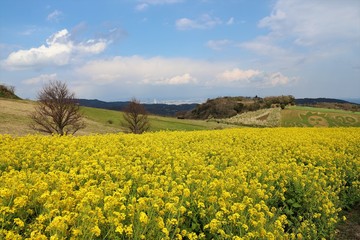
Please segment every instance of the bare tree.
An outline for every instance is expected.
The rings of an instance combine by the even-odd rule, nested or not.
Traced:
[[[38,104],[35,108],[35,111],[30,116],[33,122],[30,126],[34,130],[46,133],[53,134],[53,133],[61,135],[73,134],[86,126],[82,120],[82,116],[79,110],[79,106],[75,100],[75,94],[70,92],[66,84],[60,81],[52,81],[43,86],[42,90],[38,94]]]
[[[148,118],[148,114],[145,109],[143,105],[135,98],[133,98],[130,102],[128,106],[124,109],[124,117],[125,123],[123,123],[124,126],[129,129],[132,133],[139,134],[140,134],[148,130],[150,126]]]

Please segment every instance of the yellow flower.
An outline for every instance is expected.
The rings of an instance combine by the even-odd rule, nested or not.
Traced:
[[[100,237],[101,231],[100,229],[97,225],[95,226],[91,229],[91,231],[94,235],[98,237],[99,235]]]
[[[148,222],[148,217],[146,213],[144,212],[140,212],[139,217],[140,222],[143,224],[147,224]]]
[[[163,229],[165,226],[164,222],[162,217],[158,217],[157,220],[157,224],[160,229]]]
[[[99,238],[102,234],[108,238],[147,239],[158,238],[171,239],[204,239],[208,237],[230,239],[288,239],[332,237],[331,232],[339,220],[340,206],[346,205],[351,198],[360,195],[358,182],[360,128],[287,128],[227,129],[218,131],[172,132],[148,133],[140,136],[117,134],[89,136],[33,136],[15,137],[0,135],[0,161],[2,168],[0,192],[0,223],[3,227],[0,231],[0,239],[73,239],[90,237]],[[288,219],[285,204],[300,213],[295,221]],[[299,206],[289,196],[308,204]]]
[[[20,197],[16,197],[14,200],[14,208],[19,208],[23,207],[27,204],[28,200],[28,197],[26,196],[22,196]]]
[[[75,237],[80,235],[82,232],[80,229],[75,228],[71,230],[73,231],[72,232],[73,236],[75,236]]]
[[[24,222],[19,218],[15,218],[14,221],[15,224],[22,228],[23,226],[24,228]]]
[[[119,224],[116,228],[115,232],[119,232],[117,233],[122,234],[124,231],[123,224]]]
[[[164,227],[162,230],[162,232],[166,235],[164,236],[169,236],[169,232],[167,228]]]
[[[132,237],[133,235],[133,225],[131,224],[127,226],[126,225],[125,232],[128,237]]]

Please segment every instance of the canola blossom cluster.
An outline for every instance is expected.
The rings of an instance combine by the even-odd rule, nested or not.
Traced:
[[[0,225],[0,239],[239,239],[332,239],[336,231],[336,225],[340,220],[340,210],[360,201],[360,128],[354,128],[277,128],[265,129],[233,129],[208,131],[147,133],[142,135],[116,134],[85,136],[50,136],[30,135],[22,137],[0,135]]]

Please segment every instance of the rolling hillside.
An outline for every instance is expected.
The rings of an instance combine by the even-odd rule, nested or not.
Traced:
[[[296,126],[305,127],[345,127],[349,126],[356,127],[360,127],[360,111],[355,112],[335,109],[322,108],[316,107],[291,106],[281,111],[281,125],[288,127]]]
[[[288,106],[284,109],[274,108],[261,109],[256,111],[251,111],[236,115],[230,118],[222,119],[216,119],[210,120],[216,122],[234,124],[242,126],[261,127],[360,127],[360,112],[354,112],[342,110],[315,107],[293,106]]]
[[[174,116],[179,112],[188,111],[194,109],[198,104],[193,103],[189,104],[165,104],[159,103],[155,104],[145,103],[142,105],[145,107],[146,111],[150,113],[151,114],[165,116]],[[130,103],[127,101],[106,102],[95,99],[90,100],[88,99],[77,99],[78,103],[79,101],[80,106],[105,109],[112,110],[121,111]]]
[[[37,133],[29,127],[30,120],[29,115],[34,109],[35,103],[32,101],[0,98],[0,134],[23,135]],[[122,112],[110,110],[86,107],[80,107],[86,124],[86,128],[79,131],[77,135],[113,133],[121,132],[125,130],[121,125],[123,118]],[[171,130],[187,131],[194,130],[200,130],[235,127],[233,125],[221,124],[214,122],[210,122],[198,120],[185,120],[168,117],[153,116],[149,116],[151,126],[150,131]]]
[[[276,127],[280,126],[285,127],[326,127],[345,126],[360,127],[360,112],[354,112],[341,110],[321,108],[297,106],[287,106],[285,109],[275,108],[264,109],[238,114],[230,118],[206,120],[178,119],[170,117],[153,116],[149,116],[151,126],[150,131],[173,130],[184,131],[218,129],[244,126],[257,127]],[[0,98],[0,134],[23,135],[37,133],[29,128],[30,119],[29,115],[34,109],[34,101]],[[118,111],[86,107],[80,107],[85,118],[86,128],[79,131],[78,135],[113,133],[122,132],[125,130],[122,126],[123,116],[122,112]]]
[[[16,99],[20,99],[15,93],[15,88],[11,86],[8,86],[0,84],[0,98]]]

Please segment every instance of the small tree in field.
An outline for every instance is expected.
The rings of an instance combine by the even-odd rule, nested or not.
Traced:
[[[30,116],[33,121],[30,127],[34,130],[46,133],[63,135],[68,134],[73,134],[86,126],[82,120],[82,116],[79,110],[79,106],[75,100],[75,94],[70,92],[66,84],[60,81],[52,81],[43,86],[42,90],[38,94],[38,104],[35,108],[35,111]]]
[[[127,128],[131,131],[131,132],[136,134],[140,134],[148,130],[150,126],[148,118],[148,115],[144,107],[137,99],[133,98],[130,102],[128,106],[124,109],[124,118],[125,122],[122,124]]]

